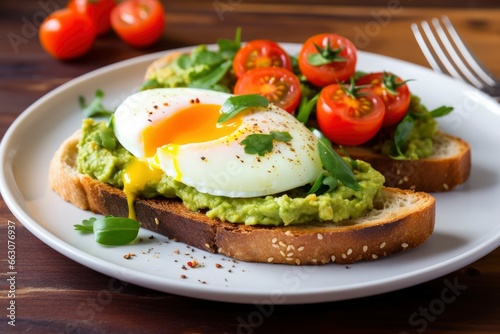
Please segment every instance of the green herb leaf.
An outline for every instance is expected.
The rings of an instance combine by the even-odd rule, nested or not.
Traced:
[[[414,119],[410,115],[406,115],[398,125],[397,125],[394,136],[394,142],[395,148],[399,156],[395,156],[392,158],[399,159],[404,159],[405,157],[402,151],[402,147],[408,138],[413,128],[414,124]]]
[[[224,39],[219,39],[217,43],[218,45],[220,54],[226,59],[233,59],[238,50],[240,49],[241,45],[241,26],[236,29],[235,35],[235,39],[234,40]]]
[[[104,92],[100,89],[96,90],[94,99],[87,105],[84,95],[79,97],[79,103],[80,107],[83,111],[84,117],[88,118],[99,117],[107,117],[113,114],[113,111],[108,110],[103,106],[102,101],[104,97]]]
[[[93,231],[93,225],[96,219],[97,218],[92,217],[87,220],[83,220],[82,223],[83,224],[75,224],[74,226],[75,230],[82,231],[80,232],[87,233],[92,233]]]
[[[292,138],[292,137],[288,132],[274,131],[270,131],[270,135],[272,136],[274,140],[284,142],[289,142]]]
[[[247,94],[245,95],[241,95],[233,96],[227,99],[224,103],[221,108],[222,113],[218,120],[218,123],[222,123],[230,119],[235,116],[240,112],[250,107],[266,107],[269,105],[269,101],[264,97],[258,94]]]
[[[349,188],[357,191],[361,189],[350,166],[345,162],[343,158],[339,155],[335,151],[329,143],[324,141],[320,139],[318,142],[318,148],[320,156],[323,166],[329,174]]]
[[[124,245],[129,243],[137,237],[140,226],[139,222],[132,219],[120,217],[106,216],[107,217],[98,218],[92,217],[87,220],[83,220],[81,224],[75,224],[74,226],[75,230],[85,233],[94,233],[96,242],[106,245]]]
[[[435,118],[444,116],[448,114],[453,111],[454,108],[452,107],[446,106],[442,106],[430,111],[431,116]]]
[[[160,83],[158,82],[156,78],[152,79],[150,79],[146,81],[141,85],[140,90],[141,91],[150,89],[159,88],[161,87]]]
[[[223,63],[213,68],[207,72],[205,72],[203,76],[195,79],[193,81],[188,87],[194,88],[198,88],[209,89],[220,81],[226,74],[229,69],[232,65],[232,61],[228,60]]]
[[[263,156],[267,153],[272,152],[274,140],[283,142],[287,142],[292,139],[291,135],[287,132],[270,131],[270,134],[250,134],[240,143],[245,146],[245,153],[250,154],[258,154],[259,156]]]
[[[134,240],[137,236],[141,225],[135,220],[128,218],[108,216],[94,221],[93,228],[96,242],[106,245],[122,245],[127,244]]]
[[[319,98],[319,93],[309,100],[305,95],[301,100],[301,104],[299,106],[297,116],[296,118],[302,123],[305,124],[308,122],[310,115],[314,109],[316,105]]]
[[[335,190],[338,186],[338,181],[326,171],[322,172],[324,173],[321,173],[319,177],[318,177],[313,185],[306,195],[314,194],[319,195]]]
[[[342,145],[339,145],[340,149],[344,155],[345,156],[349,159],[350,162],[353,169],[357,170],[358,168],[358,164],[356,160],[351,157]]]

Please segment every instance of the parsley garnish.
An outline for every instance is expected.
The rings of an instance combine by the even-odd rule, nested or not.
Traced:
[[[129,243],[137,237],[140,226],[139,222],[133,219],[121,217],[107,216],[106,217],[98,218],[92,217],[87,220],[83,220],[81,224],[74,225],[75,230],[85,233],[94,233],[96,242],[105,245],[124,245]]]
[[[287,132],[272,131],[268,134],[250,134],[240,143],[245,146],[245,153],[250,154],[258,154],[259,156],[263,156],[267,153],[272,152],[274,140],[283,142],[287,142],[292,139],[291,135]]]
[[[230,119],[235,116],[240,112],[250,107],[266,107],[269,105],[269,101],[264,97],[258,94],[247,94],[243,95],[239,95],[233,96],[227,99],[224,103],[221,108],[222,113],[217,122],[222,123]]]

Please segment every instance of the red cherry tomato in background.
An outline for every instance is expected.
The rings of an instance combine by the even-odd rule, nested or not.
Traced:
[[[375,136],[381,127],[385,112],[385,107],[383,101],[373,91],[368,88],[360,89],[358,95],[354,97],[349,95],[343,90],[339,84],[333,84],[322,89],[316,107],[316,113],[319,127],[326,137],[336,144],[350,146],[360,145],[368,141]]]
[[[165,16],[163,7],[160,1],[156,0],[125,0],[113,8],[111,15],[111,22],[113,29],[119,36],[123,40],[130,45],[136,47],[147,47],[159,40],[163,33],[165,24]]]
[[[292,71],[292,63],[288,53],[275,42],[267,40],[254,40],[249,42],[239,49],[234,58],[233,63],[234,74],[239,78],[248,71],[255,68],[266,67],[282,67]]]
[[[234,90],[234,94],[259,94],[267,98],[270,102],[291,113],[296,109],[299,104],[301,95],[300,84],[299,80],[295,74],[285,68],[277,67],[263,67],[250,70],[237,80]]]
[[[65,8],[52,12],[42,23],[39,30],[39,37],[42,47],[51,55],[59,59],[65,60],[79,57],[86,53],[92,46],[96,36],[92,21],[87,16],[69,9]]]
[[[92,21],[96,30],[96,34],[99,35],[103,34],[109,31],[111,27],[110,16],[111,12],[115,5],[115,0],[72,0],[68,3],[67,7],[72,10],[79,12],[88,16]]]
[[[354,73],[357,60],[357,51],[355,45],[348,39],[336,34],[330,33],[325,34],[319,34],[311,37],[304,43],[298,56],[298,63],[300,70],[311,84],[321,87],[348,80]],[[321,49],[323,53],[319,53],[317,48]]]
[[[370,73],[360,78],[356,81],[356,85],[370,85],[373,91],[378,95],[379,95],[384,102],[386,107],[386,111],[382,127],[383,126],[389,126],[398,123],[405,115],[409,107],[411,96],[408,87],[401,78],[390,73],[382,72],[373,72],[375,73]]]

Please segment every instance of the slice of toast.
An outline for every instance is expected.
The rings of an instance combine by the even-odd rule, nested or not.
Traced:
[[[451,190],[457,186],[466,182],[469,177],[471,169],[471,153],[469,144],[461,139],[441,132],[437,132],[439,133],[434,137],[435,151],[432,155],[426,158],[415,160],[396,160],[376,152],[370,147],[365,146],[349,147],[344,148],[350,156],[355,159],[363,160],[371,164],[373,168],[383,174],[386,179],[385,186],[427,192],[439,192]]]
[[[299,264],[351,263],[361,260],[372,260],[418,246],[424,242],[433,232],[435,220],[435,201],[433,197],[425,193],[389,188],[383,188],[381,197],[376,200],[375,208],[361,218],[343,221],[339,223],[319,222],[293,226],[248,226],[241,224],[235,224],[209,218],[203,213],[190,211],[178,200],[162,198],[148,199],[138,199],[135,203],[136,214],[143,228],[153,231],[206,251],[217,253],[243,261],[271,263]],[[122,190],[105,184],[86,175],[78,174],[76,163],[78,151],[77,146],[80,135],[79,131],[62,143],[51,161],[49,172],[50,187],[65,200],[82,209],[105,215],[128,216],[128,209],[126,197]]]

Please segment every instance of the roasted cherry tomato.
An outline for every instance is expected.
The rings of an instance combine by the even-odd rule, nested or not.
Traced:
[[[277,67],[263,67],[250,70],[237,80],[234,91],[235,94],[259,94],[265,97],[272,103],[291,113],[296,109],[300,101],[301,93],[299,80],[295,74],[285,68]]]
[[[42,23],[39,30],[39,38],[42,46],[48,53],[57,58],[65,60],[79,57],[86,53],[92,46],[96,37],[95,30],[91,21],[87,16],[67,8],[52,12]]]
[[[311,37],[304,43],[298,56],[298,63],[300,70],[309,81],[316,86],[323,87],[331,84],[348,80],[354,73],[357,60],[357,51],[355,45],[348,39],[339,35],[331,33],[319,34]]]
[[[111,22],[113,29],[119,36],[123,40],[130,45],[136,47],[146,47],[151,45],[157,41],[163,34],[165,23],[165,16],[162,4],[157,0],[125,0],[113,8],[111,15]]]
[[[115,0],[70,0],[67,7],[75,11],[81,12],[89,17],[92,21],[96,30],[96,34],[99,35],[103,34],[109,31],[111,27],[110,16],[111,12],[115,5]]]
[[[288,53],[284,50],[275,42],[267,40],[254,40],[249,42],[239,49],[234,58],[233,67],[235,74],[238,78],[251,69],[262,67],[282,67],[292,71],[292,63]]]
[[[381,127],[385,112],[385,106],[381,98],[368,88],[354,89],[352,84],[350,88],[345,84],[333,84],[322,89],[316,107],[316,112],[319,128],[331,141],[340,145],[353,146],[362,144],[368,141],[375,136]]]
[[[389,126],[398,123],[405,115],[409,107],[411,95],[407,85],[401,78],[393,74],[385,72],[375,72],[366,75],[358,79],[356,83],[358,85],[370,85],[373,91],[381,97],[385,104],[386,108],[386,112],[382,126]]]

